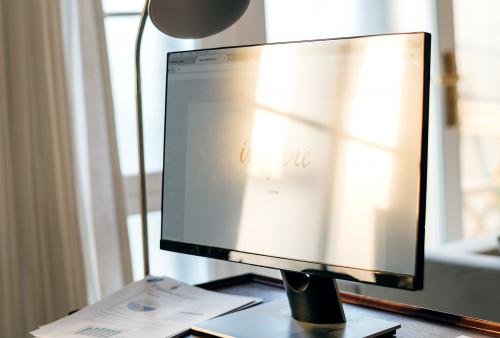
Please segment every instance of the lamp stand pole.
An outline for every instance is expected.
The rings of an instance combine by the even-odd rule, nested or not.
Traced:
[[[138,149],[139,171],[138,180],[139,182],[141,222],[142,230],[143,251],[144,271],[144,275],[147,276],[150,274],[149,259],[148,231],[147,205],[146,174],[144,154],[144,135],[143,124],[142,103],[141,80],[141,48],[142,38],[148,14],[148,10],[149,0],[146,0],[144,8],[142,13],[136,42],[135,55],[136,79],[136,108]]]

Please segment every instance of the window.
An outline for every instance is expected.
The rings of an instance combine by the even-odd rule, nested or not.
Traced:
[[[498,235],[500,231],[500,93],[498,89],[498,80],[500,76],[500,41],[497,36],[500,31],[500,23],[496,15],[500,9],[500,3],[492,0],[468,1],[459,0],[454,2],[456,61],[459,78],[458,85],[458,105],[460,136],[461,180],[463,210],[463,234],[464,238]]]

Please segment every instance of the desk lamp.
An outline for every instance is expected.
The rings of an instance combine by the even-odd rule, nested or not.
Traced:
[[[143,141],[144,135],[142,118],[141,73],[140,55],[142,38],[148,16],[157,28],[166,35],[177,38],[193,39],[206,37],[220,32],[232,25],[241,17],[248,7],[250,0],[146,0],[144,8],[142,13],[136,43],[135,59],[136,65],[136,88],[137,120],[139,166],[140,203],[142,226],[144,271],[145,276],[149,275],[148,237],[147,228],[147,199],[145,175],[144,143]]]

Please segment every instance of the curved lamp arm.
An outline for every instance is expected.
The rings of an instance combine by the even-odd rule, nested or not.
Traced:
[[[136,107],[137,129],[138,146],[139,168],[139,174],[138,176],[140,192],[140,204],[142,232],[143,250],[144,275],[148,276],[150,272],[149,265],[148,225],[147,214],[147,207],[146,174],[144,156],[144,144],[142,104],[141,79],[141,50],[142,38],[148,14],[148,10],[149,0],[146,0],[144,8],[141,17],[135,48],[136,85]]]

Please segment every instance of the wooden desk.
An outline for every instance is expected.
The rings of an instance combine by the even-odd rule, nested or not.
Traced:
[[[436,337],[451,338],[463,336],[472,338],[487,337],[500,337],[500,323],[496,323],[458,316],[392,302],[379,300],[369,297],[346,293],[341,293],[344,305],[369,316],[400,323],[401,327],[397,332],[396,337]],[[287,299],[280,280],[252,274],[247,274],[198,285],[206,289],[231,294],[260,297],[265,302]],[[183,337],[195,338],[210,337],[196,333],[190,333]]]

